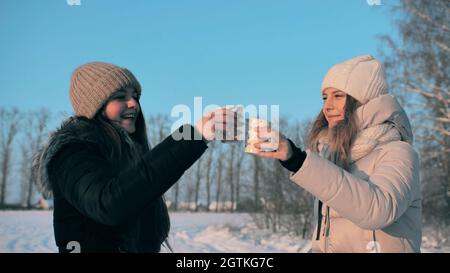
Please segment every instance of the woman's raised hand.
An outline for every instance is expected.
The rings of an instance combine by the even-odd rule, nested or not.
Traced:
[[[231,109],[226,107],[222,107],[214,110],[207,113],[196,123],[195,128],[202,134],[204,139],[208,141],[216,140],[231,140],[227,138],[230,138],[234,139],[238,124],[237,119],[236,112]]]
[[[279,160],[284,161],[288,160],[293,154],[291,145],[285,136],[278,132],[274,130],[267,127],[263,127],[259,126],[261,127],[257,127],[258,137],[261,141],[254,144],[254,147],[258,148],[260,151],[255,153],[258,155],[264,157],[279,159]]]

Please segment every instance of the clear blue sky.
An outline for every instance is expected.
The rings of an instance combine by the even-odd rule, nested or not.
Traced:
[[[24,110],[31,110],[46,107],[55,112],[63,111],[72,113],[68,92],[70,74],[78,65],[94,60],[110,62],[129,68],[137,77],[143,87],[142,103],[144,114],[169,113],[174,105],[183,103],[193,107],[194,96],[203,96],[203,104],[279,104],[281,114],[300,120],[314,117],[321,108],[321,99],[319,91],[322,78],[331,65],[357,55],[368,53],[376,57],[380,43],[375,36],[379,34],[393,34],[389,8],[396,1],[381,0],[382,6],[369,6],[366,0],[324,0],[320,1],[282,0],[156,0],[81,0],[80,6],[69,6],[66,0],[2,0],[0,6],[0,37],[1,41],[0,62],[0,107],[18,107]]]

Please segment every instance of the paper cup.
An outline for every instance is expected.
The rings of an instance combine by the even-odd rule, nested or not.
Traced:
[[[248,133],[246,145],[245,150],[245,152],[254,154],[260,151],[273,151],[271,150],[264,149],[262,150],[257,148],[253,145],[259,142],[263,142],[269,140],[267,139],[260,138],[258,137],[257,128],[260,127],[268,127],[269,123],[268,121],[262,119],[254,118],[250,118],[248,124]]]

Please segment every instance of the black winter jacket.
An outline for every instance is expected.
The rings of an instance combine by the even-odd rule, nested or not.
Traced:
[[[96,121],[78,117],[71,118],[55,133],[51,137],[47,146],[36,159],[34,169],[43,188],[49,189],[53,192],[54,204],[54,232],[56,243],[61,253],[71,250],[69,242],[76,241],[81,248],[81,252],[160,252],[161,240],[157,235],[156,212],[163,201],[161,197],[203,153],[208,148],[203,140],[175,140],[171,135],[149,152],[140,157],[136,164],[119,164],[108,161],[108,147],[105,143],[103,135]],[[192,136],[198,133],[191,125],[184,125],[178,129],[178,133],[189,130]]]

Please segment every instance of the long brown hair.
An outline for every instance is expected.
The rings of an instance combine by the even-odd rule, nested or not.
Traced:
[[[319,152],[319,141],[324,132],[328,133],[329,144],[330,152],[335,153],[336,157],[336,163],[347,170],[350,164],[351,154],[351,147],[354,139],[357,133],[356,119],[354,114],[356,109],[359,105],[359,102],[351,96],[347,94],[345,109],[344,119],[336,124],[333,128],[328,128],[328,123],[322,109],[313,124],[308,137],[308,148],[315,152]]]
[[[140,153],[144,154],[150,150],[150,147],[148,141],[146,125],[142,111],[141,109],[138,114],[136,119],[135,128],[135,132],[131,134],[128,134],[125,129],[111,121],[105,116],[105,111],[108,100],[100,109],[96,114],[93,119],[99,123],[101,128],[105,134],[111,142],[111,144],[107,140],[105,144],[110,144],[111,148],[110,160],[115,162],[118,158],[120,159],[129,160],[132,162],[132,158],[125,158],[131,153],[124,153],[124,148],[126,147],[129,149],[138,148]],[[136,146],[128,145],[126,139],[123,138],[128,135]],[[140,109],[140,104],[138,100],[139,107]]]
[[[143,155],[149,152],[150,150],[147,134],[146,124],[142,110],[138,113],[135,125],[135,132],[131,134],[128,134],[125,129],[111,121],[105,116],[104,111],[108,102],[108,100],[96,114],[93,119],[98,122],[105,135],[105,144],[110,152],[109,156],[110,162],[127,162],[136,166],[139,160],[143,160]],[[160,244],[165,244],[171,252],[172,249],[167,239],[170,231],[170,219],[165,201],[162,195],[159,201],[155,203],[154,207],[156,216],[155,223],[156,236]],[[127,141],[128,135],[132,142]],[[136,100],[141,110],[139,100]]]

